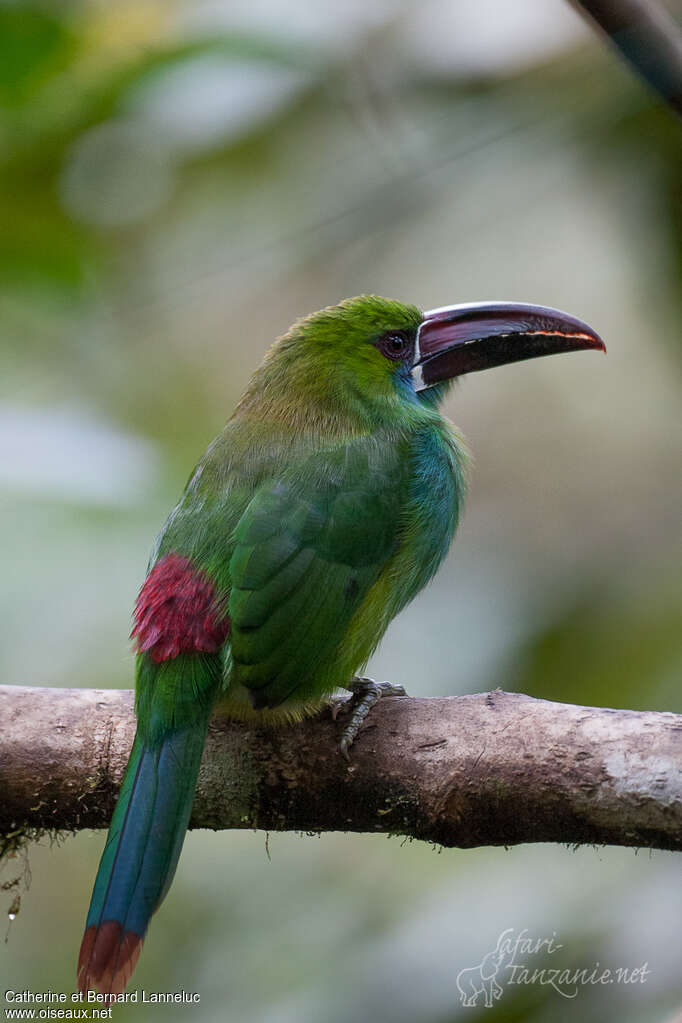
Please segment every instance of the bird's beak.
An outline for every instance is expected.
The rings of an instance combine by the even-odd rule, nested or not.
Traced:
[[[454,305],[427,311],[418,331],[412,372],[416,391],[423,390],[438,383],[464,374],[534,357],[586,349],[606,350],[604,343],[594,330],[581,320],[552,308],[520,303],[491,302]]]

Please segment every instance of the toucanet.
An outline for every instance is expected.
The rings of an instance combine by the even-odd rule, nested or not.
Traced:
[[[424,313],[413,306],[366,294],[298,320],[269,350],[222,432],[208,447],[156,541],[134,611],[137,731],[95,882],[78,964],[78,989],[121,994],[134,971],[150,919],[171,885],[187,828],[209,719],[213,713],[265,723],[285,723],[317,711],[337,687],[351,687],[393,618],[429,582],[447,553],[459,519],[466,490],[467,456],[463,440],[439,409],[454,378],[478,370],[548,354],[605,347],[597,334],[582,321],[551,308],[503,302],[452,305]],[[346,753],[362,721],[362,708],[342,735],[342,751]],[[372,697],[371,681],[355,686]]]

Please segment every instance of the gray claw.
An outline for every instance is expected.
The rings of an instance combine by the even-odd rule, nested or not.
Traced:
[[[346,760],[350,760],[349,751],[371,709],[384,696],[407,696],[406,691],[402,686],[393,684],[389,682],[377,682],[368,677],[361,677],[355,676],[346,687],[353,694],[348,702],[352,711],[350,721],[343,731],[340,743],[340,751]]]

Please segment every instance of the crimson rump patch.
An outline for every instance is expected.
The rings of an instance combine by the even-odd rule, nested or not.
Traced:
[[[212,584],[203,572],[195,567],[189,559],[174,553],[161,557],[148,575],[139,593],[134,612],[134,626],[130,637],[136,638],[138,650],[148,652],[154,661],[159,663],[184,653],[215,653],[222,646],[229,632],[229,620],[224,605]]]

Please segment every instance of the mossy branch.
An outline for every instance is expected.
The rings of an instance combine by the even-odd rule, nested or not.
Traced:
[[[452,846],[509,845],[525,842],[593,843],[682,850],[682,715],[593,708],[554,703],[498,691],[454,698],[385,698],[372,711],[347,761],[338,753],[344,715],[334,722],[330,712],[275,731],[215,719],[211,725],[198,784],[191,826],[209,828],[260,828],[268,830],[385,832]],[[134,735],[133,694],[125,691],[0,687],[0,836],[32,834],[41,829],[72,831],[107,827]]]

